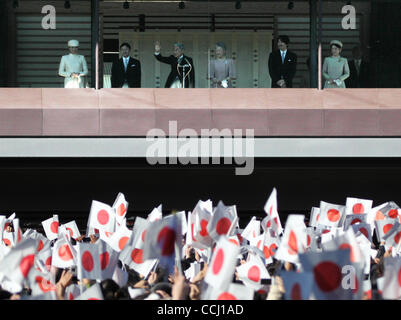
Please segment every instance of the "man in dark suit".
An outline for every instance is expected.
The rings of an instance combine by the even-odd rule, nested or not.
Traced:
[[[120,51],[122,56],[121,58],[113,62],[111,76],[111,82],[112,88],[141,88],[141,68],[140,61],[129,56],[131,48],[128,43],[123,43],[120,47]]]
[[[277,45],[279,50],[272,51],[269,56],[268,67],[269,65],[269,73],[272,81],[271,86],[273,88],[292,88],[292,83],[294,76],[296,72],[297,56],[296,54],[288,50],[289,36],[283,35],[279,36]]]
[[[345,80],[346,88],[369,88],[370,86],[369,63],[362,58],[362,51],[359,46],[355,46],[352,51],[353,59],[348,62],[350,71],[350,75],[348,79]]]
[[[155,58],[159,61],[171,65],[171,71],[166,81],[165,88],[182,88],[184,84],[184,88],[195,88],[195,71],[193,62],[192,58],[184,55],[184,45],[180,43],[174,43],[174,54],[167,57],[162,56],[160,52],[161,48],[159,42],[155,42]],[[183,85],[183,79],[185,76],[185,80]]]

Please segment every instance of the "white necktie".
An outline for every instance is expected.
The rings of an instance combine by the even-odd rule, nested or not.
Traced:
[[[125,71],[127,71],[128,59],[126,58],[124,58],[124,63]]]

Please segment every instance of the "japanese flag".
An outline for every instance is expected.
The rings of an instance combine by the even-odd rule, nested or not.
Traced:
[[[208,247],[212,245],[213,241],[209,233],[209,224],[212,218],[212,212],[208,212],[208,206],[204,205],[204,201],[199,201],[197,205],[194,209],[191,216],[191,232],[193,245],[199,248],[203,248]]]
[[[341,205],[328,203],[321,200],[320,205],[320,217],[318,223],[319,224],[326,226],[335,227],[340,227],[343,225],[343,221],[345,217],[345,206]]]
[[[254,291],[253,289],[243,285],[235,283],[231,283],[228,288],[227,290],[213,289],[212,290],[209,300],[253,300],[254,296]]]
[[[3,232],[5,231],[5,227],[6,217],[4,215],[0,215],[0,240],[4,239],[3,238]],[[1,241],[0,241],[1,243],[3,242]]]
[[[75,300],[104,300],[101,288],[99,284],[97,283],[96,283],[91,286],[91,287],[87,289],[79,296],[74,299]]]
[[[116,222],[121,225],[126,215],[128,207],[128,203],[125,198],[124,194],[120,192],[118,194],[112,207],[115,211],[116,213],[115,218],[116,216]]]
[[[288,216],[283,236],[281,240],[279,248],[276,253],[275,256],[276,259],[290,262],[294,263],[298,263],[298,254],[305,252],[307,244],[307,234],[306,227],[304,223],[304,215],[298,215],[292,214]]]
[[[367,223],[367,214],[360,214],[356,215],[348,215],[345,217],[344,224],[344,230],[346,231],[349,227],[359,223]]]
[[[271,242],[271,238],[267,233],[263,233],[263,234],[256,238],[255,241],[255,246],[263,252],[265,260],[265,264],[269,264],[273,262],[273,256],[271,251],[270,250]],[[270,237],[270,242],[269,240]]]
[[[312,291],[316,299],[321,300],[325,300],[352,299],[353,295],[353,290],[343,289],[343,267],[351,266],[350,255],[350,249],[343,250],[329,251],[320,253],[310,252],[298,255],[299,257],[303,271],[312,273],[314,278]]]
[[[379,207],[375,214],[375,220],[382,220],[387,218],[394,219],[395,219],[399,218],[399,207],[394,201],[390,201]]]
[[[394,257],[388,257],[384,259],[384,269],[383,292],[383,298],[386,299],[399,300],[401,297],[401,257],[392,258]]]
[[[313,273],[309,272],[302,272],[300,273],[291,271],[289,272],[281,272],[280,275],[283,280],[285,291],[285,300],[309,300],[312,290],[314,280]]]
[[[227,290],[232,279],[236,265],[237,257],[240,251],[239,247],[229,242],[226,237],[220,237],[217,243],[208,268],[204,281],[214,288],[219,288],[223,290]]]
[[[130,238],[133,231],[127,228],[125,224],[122,224],[111,236],[108,241],[106,241],[112,248],[118,252],[119,252],[124,249],[127,243]]]
[[[382,220],[376,220],[375,223],[376,229],[376,233],[379,239],[379,243],[380,242],[384,241],[384,236],[390,231],[394,224],[395,224],[396,220],[388,218],[386,218]]]
[[[34,230],[30,229],[32,230],[28,233],[26,231],[24,234],[25,236],[23,237],[28,238],[37,239],[38,241],[37,253],[45,249],[49,249],[51,245],[51,241],[49,240],[40,233],[35,230]]]
[[[100,255],[99,250],[98,242],[94,243],[96,244],[78,242],[76,247],[77,251],[77,278],[81,280],[85,278],[90,279],[101,279]]]
[[[70,238],[76,239],[80,237],[81,235],[77,225],[75,221],[75,220],[72,221],[62,225],[62,226],[66,227],[65,228],[69,233]]]
[[[260,228],[261,224],[260,221],[256,220],[256,216],[252,217],[248,224],[243,231],[241,235],[241,236],[249,241],[251,241],[257,238],[260,234]]]
[[[50,292],[54,292],[56,291],[56,287],[53,281],[50,273],[45,274],[35,269],[34,269],[29,273],[28,280],[28,284],[32,291],[32,295],[39,295],[44,294]]]
[[[14,246],[15,244],[15,240],[14,233],[12,232],[4,231],[3,233],[2,244],[10,248]]]
[[[113,250],[111,246],[110,246],[105,242],[101,240],[96,242],[98,248],[100,268],[100,277],[96,279],[98,280],[102,280],[111,278],[118,263],[119,258],[119,254],[117,251]]]
[[[372,240],[372,236],[370,228],[370,225],[366,223],[360,223],[352,225],[352,228],[356,236],[359,232],[363,235],[371,242]]]
[[[52,254],[53,254],[51,246],[47,246],[44,248],[39,252],[35,255],[35,266],[37,266],[43,273],[47,273],[51,271],[50,270],[52,265]]]
[[[276,188],[274,188],[267,201],[264,207],[264,210],[268,216],[269,215],[273,220],[273,221],[276,225],[278,234],[281,234],[283,230],[278,212],[277,199],[277,193]]]
[[[63,238],[58,239],[55,243],[53,247],[52,260],[52,265],[59,268],[68,268],[76,265],[76,254],[75,250],[71,244],[66,237],[66,236],[61,237]]]
[[[113,208],[106,204],[95,200],[93,200],[92,203],[89,216],[89,227],[93,227],[92,228],[110,232],[115,232],[115,212]]]
[[[372,208],[373,201],[371,200],[361,199],[349,197],[347,197],[346,202],[346,215],[351,215],[368,213]]]
[[[309,224],[309,226],[314,227],[316,227],[317,226],[320,215],[320,208],[316,207],[312,207],[310,215]]]
[[[46,236],[49,240],[53,240],[58,238],[58,230],[59,224],[58,215],[53,215],[53,217],[48,219],[44,221],[42,221],[42,225],[45,232]]]
[[[201,265],[200,263],[195,261],[196,262],[191,263],[189,268],[184,271],[185,276],[188,280],[192,282],[194,278],[201,270]]]
[[[243,281],[245,285],[252,288],[255,290],[257,290],[264,286],[260,283],[262,279],[270,279],[270,276],[262,260],[258,255],[250,254],[249,256],[249,260],[245,263],[236,268],[239,277],[241,281]]]
[[[172,272],[174,269],[176,254],[176,250],[179,254],[182,245],[181,240],[182,236],[181,229],[181,218],[174,214],[165,217],[161,220],[153,222],[147,229],[144,246],[143,258],[144,260],[151,259],[158,259],[161,266],[166,267]]]
[[[0,273],[13,282],[22,285],[25,280],[28,276],[34,265],[34,261],[37,245],[37,240],[27,238],[23,240],[12,248],[10,252],[1,260],[0,265]]]
[[[229,237],[233,235],[232,231],[234,231],[235,224],[237,223],[238,219],[237,215],[235,210],[230,210],[230,206],[225,206],[221,200],[215,209],[214,209],[212,217],[207,226],[207,231],[214,240],[217,241],[219,237],[224,236],[222,235]]]
[[[384,235],[382,238],[386,243],[387,246],[391,246],[395,248],[400,244],[401,234],[401,224],[397,221],[396,221],[391,229],[386,233]]]
[[[127,272],[123,270],[119,267],[117,266],[114,270],[114,272],[112,276],[112,280],[114,280],[120,287],[124,287],[127,284],[128,280],[128,272]]]
[[[181,219],[181,223],[182,235],[185,235],[187,233],[188,229],[187,221],[186,216],[186,215],[185,211],[181,211],[176,213]]]
[[[77,284],[70,284],[70,285],[66,287],[64,298],[67,300],[73,300],[86,290],[85,289],[84,287]]]
[[[150,222],[152,222],[163,219],[162,218],[162,205],[159,205],[159,207],[153,209],[151,213],[148,215],[147,220]]]

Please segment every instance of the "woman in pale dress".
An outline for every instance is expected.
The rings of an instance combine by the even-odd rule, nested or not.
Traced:
[[[346,58],[340,56],[343,45],[340,41],[336,40],[330,41],[331,57],[326,57],[323,64],[323,68],[322,73],[325,80],[324,88],[346,88],[344,80],[349,77],[350,73],[348,62]]]
[[[232,82],[236,77],[236,71],[235,64],[233,60],[226,57],[226,45],[222,42],[218,42],[215,46],[216,59],[211,60],[210,62],[208,79],[211,80],[211,88],[232,88]]]
[[[64,55],[61,59],[59,67],[59,76],[64,77],[64,88],[84,88],[86,83],[85,79],[88,73],[88,69],[86,61],[83,55],[79,55],[78,52],[79,42],[76,40],[70,40],[68,43],[70,54]]]

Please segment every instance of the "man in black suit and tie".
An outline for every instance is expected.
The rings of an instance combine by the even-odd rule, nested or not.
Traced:
[[[272,51],[269,56],[268,67],[269,65],[269,73],[272,81],[271,86],[273,88],[292,88],[292,83],[294,76],[296,72],[297,56],[296,54],[288,50],[289,36],[283,35],[279,36],[277,45],[279,50]]]
[[[141,88],[141,68],[140,61],[129,56],[131,48],[128,43],[123,43],[120,47],[120,51],[122,56],[121,58],[113,62],[111,76],[111,82],[112,88]]]
[[[165,88],[195,88],[195,71],[193,62],[192,58],[184,55],[184,45],[180,43],[174,43],[174,54],[167,57],[162,56],[160,52],[161,48],[159,42],[155,42],[155,58],[159,61],[171,65],[171,71],[166,81]],[[185,78],[185,81],[182,79]]]
[[[362,51],[359,46],[355,46],[352,51],[353,59],[348,62],[350,71],[350,75],[348,79],[345,80],[346,88],[370,88],[369,69],[369,63],[362,58]]]

